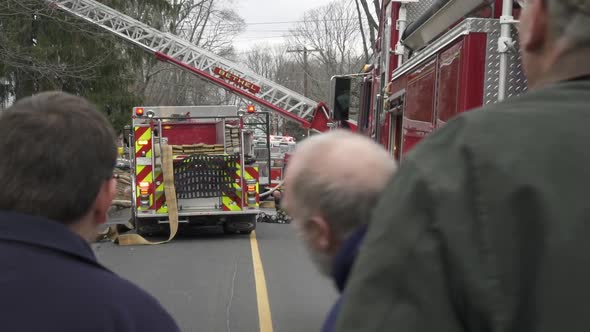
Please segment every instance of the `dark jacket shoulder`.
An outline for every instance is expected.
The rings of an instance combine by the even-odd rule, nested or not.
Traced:
[[[376,331],[389,330],[412,331],[556,331],[566,325],[570,331],[587,331],[590,312],[584,304],[590,293],[587,281],[590,277],[590,270],[584,262],[590,261],[590,230],[587,226],[590,215],[587,199],[587,185],[590,181],[590,153],[586,150],[590,137],[590,81],[561,83],[467,113],[457,117],[418,144],[401,162],[401,167],[388,185],[376,209],[344,296],[337,331]]]
[[[1,330],[12,331],[92,331],[102,332],[115,331],[179,331],[174,321],[157,300],[135,285],[117,275],[98,263],[90,247],[79,237],[62,225],[49,220],[0,211],[0,264],[3,268],[0,280],[0,312],[11,313],[0,318]]]

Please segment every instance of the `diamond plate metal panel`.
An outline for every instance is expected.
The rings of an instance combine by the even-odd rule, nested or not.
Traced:
[[[407,4],[407,15],[408,25],[415,21],[423,14],[434,4],[436,0],[420,0],[416,3],[411,3]],[[468,17],[470,17],[474,16],[473,13],[472,15],[468,15]]]
[[[415,21],[423,14],[429,9],[436,0],[421,0],[416,3],[409,3],[407,6],[407,13],[408,25]]]
[[[498,28],[488,35],[487,46],[486,72],[484,86],[484,104],[494,103],[498,102],[498,94],[500,59],[500,54],[497,49],[498,47],[498,39],[500,36],[499,23],[497,23]],[[519,95],[527,90],[527,81],[523,71],[518,42],[517,42],[514,49],[510,51],[509,56],[508,76],[507,83],[506,98],[508,98]],[[512,34],[513,40],[518,41],[518,32],[513,27]]]

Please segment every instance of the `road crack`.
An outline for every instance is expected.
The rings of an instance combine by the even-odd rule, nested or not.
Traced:
[[[239,258],[239,256],[235,259],[234,266],[234,271],[232,280],[231,291],[229,300],[228,304],[226,308],[226,322],[227,332],[231,332],[230,323],[230,316],[231,308],[233,301],[235,287],[235,283],[237,274]]]

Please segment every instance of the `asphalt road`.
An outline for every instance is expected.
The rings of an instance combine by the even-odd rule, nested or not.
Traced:
[[[133,281],[156,297],[171,312],[183,331],[260,331],[252,253],[250,239],[246,234],[229,236],[219,233],[196,236],[182,236],[167,244],[155,246],[122,247],[106,242],[93,245],[99,260],[121,276]],[[330,280],[321,276],[310,261],[305,250],[296,238],[291,225],[261,223],[255,232],[263,267],[274,332],[319,331],[325,316],[336,299],[336,293]]]

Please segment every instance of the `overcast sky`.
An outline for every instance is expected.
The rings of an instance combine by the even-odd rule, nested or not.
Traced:
[[[289,22],[301,20],[305,11],[311,9],[321,6],[330,2],[332,0],[234,0],[236,5],[236,9],[241,17],[246,21],[247,26],[245,32],[239,35],[235,40],[235,45],[238,52],[243,52],[248,50],[252,45],[262,43],[279,43],[283,40],[282,36],[288,33],[289,28],[293,26],[293,23],[274,23],[277,22]]]

